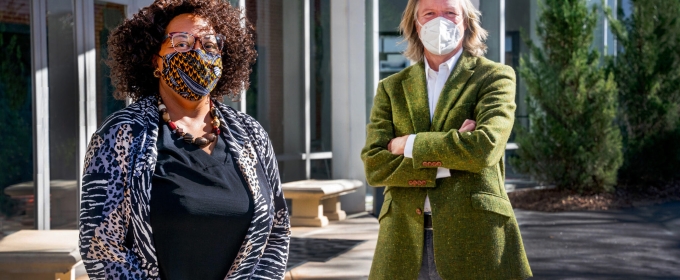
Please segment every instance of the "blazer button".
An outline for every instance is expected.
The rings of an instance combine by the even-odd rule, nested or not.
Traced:
[[[422,214],[422,210],[419,208],[417,208],[416,211],[417,214],[420,215]]]

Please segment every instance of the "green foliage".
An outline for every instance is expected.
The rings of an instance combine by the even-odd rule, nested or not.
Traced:
[[[10,216],[13,212],[14,202],[7,197],[2,190],[9,185],[32,180],[32,150],[29,96],[30,79],[27,53],[21,52],[29,49],[29,37],[5,32],[5,25],[0,25],[0,125],[0,135],[4,136],[0,149],[0,169],[2,173],[0,177],[0,212]]]
[[[544,0],[536,31],[542,43],[542,48],[538,48],[524,33],[524,37],[532,55],[521,57],[519,73],[527,85],[530,122],[530,130],[519,128],[516,140],[520,148],[511,163],[521,172],[528,173],[539,182],[581,192],[594,192],[611,191],[616,183],[618,169],[622,163],[621,135],[614,122],[616,114],[616,86],[613,75],[607,75],[600,65],[599,53],[591,49],[597,18],[596,8],[588,9],[585,0]]]
[[[10,36],[6,36],[4,30],[4,26],[0,26],[0,91],[2,94],[2,101],[7,102],[10,108],[14,110],[18,110],[20,106],[24,104],[26,97],[26,88],[24,76],[27,72],[26,66],[20,63],[24,55],[18,43],[18,38],[16,35]]]
[[[620,173],[620,179],[633,184],[660,183],[680,177],[680,157],[680,21],[677,17],[680,12],[680,1],[656,0],[631,0],[633,13],[626,18],[621,8],[618,12],[620,21],[613,18],[611,11],[606,11],[611,23],[612,29],[621,49],[618,54],[609,60],[608,70],[614,74],[619,90],[619,99],[620,109],[618,115],[624,141],[624,164]]]

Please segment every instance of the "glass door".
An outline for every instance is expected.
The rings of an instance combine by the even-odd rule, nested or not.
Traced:
[[[72,0],[49,0],[47,4],[47,46],[49,98],[49,179],[49,196],[42,201],[37,201],[50,209],[49,229],[76,229],[78,223],[77,216],[79,188],[77,182],[79,175],[78,167],[79,123],[79,116],[78,74],[76,50],[76,33],[74,23],[75,7]]]
[[[33,117],[31,107],[31,39],[30,16],[30,0],[16,0],[14,1],[0,1],[0,124],[0,135],[4,135],[0,146],[0,169],[2,173],[0,177],[0,238],[22,229],[34,229],[35,215],[33,189],[33,140],[32,131]]]
[[[126,17],[126,5],[100,1],[94,1],[94,40],[96,63],[96,91],[97,127],[101,124],[105,118],[114,112],[125,107],[125,100],[117,100],[114,96],[114,88],[110,76],[110,68],[105,64],[108,57],[108,45],[107,43],[109,35],[117,26],[121,24]]]

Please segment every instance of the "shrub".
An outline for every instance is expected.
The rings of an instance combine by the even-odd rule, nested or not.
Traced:
[[[616,114],[616,85],[612,74],[607,76],[600,62],[599,52],[591,49],[597,18],[597,8],[588,9],[585,0],[544,0],[537,26],[537,34],[543,45],[540,49],[524,34],[525,41],[531,50],[530,56],[524,56],[520,61],[520,74],[527,86],[530,121],[529,129],[518,129],[516,141],[519,146],[517,157],[512,159],[512,164],[522,172],[530,174],[534,180],[560,188],[584,192],[596,192],[611,191],[616,183],[618,168],[622,165],[621,138],[620,132],[614,121]]]
[[[620,178],[631,185],[643,185],[651,183],[663,183],[680,177],[680,22],[677,17],[680,12],[680,1],[654,0],[631,0],[632,14],[626,18],[622,9],[618,10],[619,20],[614,19],[610,10],[606,10],[615,37],[620,45],[619,53],[609,59],[608,70],[614,74],[619,90],[619,101],[620,107],[618,115],[624,142],[624,164],[620,173]]]

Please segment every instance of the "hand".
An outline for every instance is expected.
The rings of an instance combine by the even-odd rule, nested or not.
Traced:
[[[392,154],[397,155],[403,155],[404,153],[404,149],[406,145],[407,140],[409,136],[410,135],[407,135],[399,137],[393,139],[388,143],[387,148]]]
[[[459,132],[467,132],[475,130],[476,126],[476,122],[474,120],[466,119],[459,130]]]

